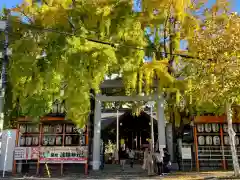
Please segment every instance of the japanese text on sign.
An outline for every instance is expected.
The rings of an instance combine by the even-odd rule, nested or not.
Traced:
[[[82,147],[43,147],[41,148],[40,163],[46,163],[44,162],[51,163],[86,163],[87,161],[88,147],[86,146]]]

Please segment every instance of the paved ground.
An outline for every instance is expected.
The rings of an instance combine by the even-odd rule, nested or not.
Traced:
[[[52,177],[51,180],[79,180],[90,179],[95,180],[99,179],[118,180],[135,180],[139,179],[144,180],[150,180],[154,179],[163,180],[201,180],[206,179],[211,180],[215,180],[218,178],[214,178],[219,176],[223,177],[228,176],[228,177],[232,175],[232,172],[203,172],[199,173],[193,172],[178,172],[172,173],[163,177],[156,176],[152,177],[148,177],[146,172],[142,170],[140,165],[137,165],[133,168],[128,167],[130,166],[126,166],[126,169],[123,173],[120,169],[119,166],[113,165],[107,165],[103,171],[97,172],[92,172],[87,176],[86,176],[82,174],[74,174],[66,175],[63,177]],[[30,177],[18,177],[12,178],[8,177],[7,179],[16,179],[16,180],[24,179],[41,180],[48,179],[50,178]]]

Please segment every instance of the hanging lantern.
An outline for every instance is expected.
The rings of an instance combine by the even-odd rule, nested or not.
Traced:
[[[226,132],[228,131],[228,126],[229,125],[225,124],[223,126],[223,131]]]
[[[224,136],[224,143],[225,145],[229,145],[229,137],[228,136]]]
[[[27,124],[29,125],[25,126],[27,127],[27,131],[28,133],[33,132],[33,130],[32,125]]]
[[[56,125],[54,129],[55,129],[55,133],[62,133],[62,126],[63,125],[60,124]]]
[[[33,137],[32,140],[33,145],[38,145],[39,143],[39,138],[37,137]]]
[[[57,136],[56,139],[56,145],[61,145],[62,143],[62,136]]]
[[[48,133],[49,131],[49,125],[44,125],[43,129],[44,133]]]
[[[198,144],[201,145],[205,145],[205,140],[204,136],[199,136],[198,139]]]
[[[214,124],[216,123],[212,124],[212,128],[213,132],[219,132],[219,124]]]
[[[20,146],[24,146],[25,144],[25,137],[21,137],[20,140]]]
[[[49,145],[54,145],[55,141],[55,136],[49,136],[48,141],[49,139]]]
[[[204,132],[204,125],[202,124],[197,124],[197,131],[200,132]]]
[[[72,137],[70,136],[66,136],[65,143],[66,141],[66,145],[71,145],[72,143]]]
[[[39,131],[39,125],[34,125],[32,131],[36,133],[40,132]]]
[[[212,128],[211,124],[205,124],[205,132],[211,132]]]
[[[213,141],[212,143],[212,137],[211,136],[207,136],[206,139],[206,144],[208,145],[212,145]]]
[[[49,136],[44,136],[43,139],[43,144],[44,146],[48,145],[49,141]]]
[[[218,136],[214,136],[213,139],[213,144],[217,146],[218,145],[220,145],[220,137]]]
[[[66,133],[72,133],[73,131],[73,125],[66,125]]]
[[[26,125],[20,125],[20,128],[19,129],[21,133],[25,133],[26,131]]]
[[[32,142],[32,137],[26,137],[26,144],[27,146],[31,146]]]

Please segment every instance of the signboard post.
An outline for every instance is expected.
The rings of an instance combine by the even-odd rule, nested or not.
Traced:
[[[182,147],[182,159],[186,159],[191,160],[192,159],[192,155],[191,148],[189,147]]]
[[[40,163],[80,163],[84,164],[87,163],[87,152],[88,148],[87,146],[77,147],[41,147],[40,150],[40,160],[39,158]]]
[[[183,147],[181,148],[182,158],[182,167],[184,168],[183,164],[183,160],[191,160],[191,170],[192,168],[192,154],[191,147]]]
[[[8,150],[9,139],[11,139],[11,131],[7,131],[7,137],[6,148],[5,155],[4,164],[3,173],[3,177],[5,177],[6,163],[7,162]]]

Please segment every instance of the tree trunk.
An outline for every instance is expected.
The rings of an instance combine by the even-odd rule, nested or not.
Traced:
[[[226,113],[227,117],[228,129],[229,138],[232,155],[233,165],[234,171],[234,175],[236,176],[240,176],[240,170],[238,160],[236,149],[235,142],[235,134],[236,134],[233,129],[232,124],[232,114],[231,105],[230,103],[226,103]]]

